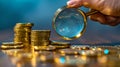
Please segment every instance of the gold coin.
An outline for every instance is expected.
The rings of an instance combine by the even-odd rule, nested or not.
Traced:
[[[30,33],[31,35],[31,29],[25,29],[27,33]]]
[[[48,32],[48,33],[52,31],[49,30],[32,30],[32,33],[44,32]]]
[[[30,41],[35,42],[50,42],[49,39],[43,40],[45,39],[35,39]]]
[[[32,27],[33,25],[34,27],[34,23],[27,23],[26,26]]]
[[[31,41],[32,46],[33,45],[38,45],[39,46],[44,45],[45,46],[49,45],[50,42],[48,41],[39,41],[37,42],[33,41],[35,42]]]
[[[63,54],[74,55],[79,54],[79,51],[78,50],[67,48],[69,49],[62,49],[58,51],[59,53]]]
[[[35,42],[44,43],[42,42],[46,43],[44,42],[49,43],[51,42],[48,40],[31,40],[31,42]]]
[[[1,49],[17,49],[25,47],[24,46],[22,42],[15,43],[13,42],[3,42],[1,46],[0,45]]]
[[[15,27],[13,28],[15,29],[19,29],[19,28],[23,29],[25,26],[25,24],[23,23],[16,23]]]
[[[32,30],[31,33],[31,35],[36,36],[50,36],[50,32],[52,31],[48,30]]]
[[[14,38],[18,38],[22,39],[26,36],[22,35],[14,35]]]
[[[25,31],[24,33],[22,32],[23,33],[19,32],[18,33],[14,33],[14,36],[27,36],[25,35],[26,33]]]
[[[61,48],[59,49],[65,48],[69,48],[71,44],[68,42],[61,42],[55,41],[51,41],[51,45],[55,46],[57,48]]]
[[[103,53],[100,51],[88,50],[79,50],[79,54],[81,55],[90,56],[99,56]]]
[[[38,41],[49,40],[49,38],[32,38],[31,36],[31,41]]]
[[[15,33],[23,33],[27,32],[23,29],[19,29],[21,30],[14,30]]]
[[[58,49],[62,49],[69,48],[69,46],[64,46],[60,45],[62,46],[56,45],[51,45],[54,46]]]
[[[14,37],[14,40],[25,40],[25,38],[23,37]]]
[[[48,34],[44,33],[40,33],[32,34],[31,32],[31,37],[50,37],[50,33],[46,33]]]
[[[37,51],[52,51],[56,49],[56,47],[52,46],[34,46],[34,49]]]
[[[68,42],[63,42],[55,41],[51,41],[51,44],[59,44],[66,45],[70,45],[70,43]]]
[[[31,37],[36,38],[42,38],[40,37],[44,38],[42,37],[46,38],[49,38],[50,36],[50,34],[31,34]]]
[[[82,50],[91,50],[91,47],[87,45],[74,45],[70,46],[71,49],[75,49]]]

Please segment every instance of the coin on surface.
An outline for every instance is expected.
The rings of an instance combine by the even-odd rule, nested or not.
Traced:
[[[90,46],[86,45],[74,45],[70,46],[71,49],[75,49],[82,50],[90,50],[91,49]]]
[[[98,54],[99,53],[93,50],[80,50],[79,53],[80,55],[91,56],[97,56]]]
[[[37,51],[52,51],[56,49],[56,47],[52,46],[34,46],[34,49]]]
[[[79,54],[79,51],[74,49],[66,48],[68,49],[62,49],[57,51],[60,52],[62,54],[75,55]]]
[[[70,47],[71,44],[68,42],[63,42],[55,41],[51,41],[51,45],[56,47],[57,49],[61,49]]]
[[[24,47],[23,43],[21,42],[17,43],[11,42],[3,42],[1,46],[0,45],[1,49],[19,49]]]

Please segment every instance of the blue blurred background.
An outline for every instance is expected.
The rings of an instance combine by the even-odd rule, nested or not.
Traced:
[[[18,22],[23,22],[21,23],[27,22],[31,22],[35,24],[36,25],[32,28],[35,29],[43,29],[47,30],[50,29],[52,31],[50,40],[65,41],[62,38],[57,35],[52,27],[52,19],[57,9],[65,5],[66,5],[67,0],[0,0],[0,41],[13,41],[14,34],[13,29],[14,25]],[[120,43],[120,25],[113,27],[105,25],[100,24],[97,22],[92,21],[88,19],[88,23],[86,32],[84,34],[81,38],[74,40],[68,42],[71,42],[73,44],[91,44],[89,45],[102,44],[115,45]],[[89,10],[85,8],[82,8],[82,10],[84,10],[86,12]]]

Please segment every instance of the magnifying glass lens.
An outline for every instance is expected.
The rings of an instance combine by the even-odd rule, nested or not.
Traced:
[[[80,36],[81,32],[83,32],[83,31],[85,27],[84,28],[85,24],[84,19],[85,19],[82,13],[80,13],[80,11],[78,9],[74,8],[66,8],[62,10],[61,10],[56,17],[54,22],[54,26],[57,33],[62,36],[66,38],[73,38],[77,36]]]

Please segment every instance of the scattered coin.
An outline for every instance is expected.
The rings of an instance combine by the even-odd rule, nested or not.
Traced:
[[[56,49],[56,47],[52,46],[34,46],[35,51],[52,51]]]
[[[3,42],[1,46],[1,49],[17,49],[25,47],[24,46],[22,43],[22,42],[17,43],[11,42]]]
[[[59,49],[69,48],[71,44],[68,42],[63,42],[55,41],[51,41],[51,45],[55,46],[58,50]]]
[[[90,46],[86,45],[73,45],[69,48],[73,49],[84,50],[90,50],[91,49]]]
[[[62,49],[57,52],[60,52],[62,54],[75,55],[79,54],[78,50],[68,48],[66,49]]]

